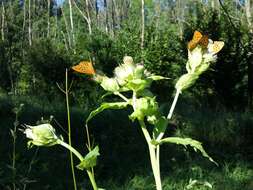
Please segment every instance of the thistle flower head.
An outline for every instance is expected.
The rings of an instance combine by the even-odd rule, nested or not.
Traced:
[[[186,89],[193,85],[200,75],[204,72],[209,69],[211,63],[215,62],[217,59],[217,53],[222,49],[224,45],[224,41],[213,41],[206,36],[197,31],[195,31],[193,37],[193,38],[188,44],[188,60],[186,65],[187,73],[187,74],[182,75],[177,82],[175,88],[181,92],[181,91]]]
[[[31,140],[28,141],[28,147],[32,147],[33,145],[40,146],[45,146],[47,147],[55,145],[59,143],[58,139],[59,140],[60,138],[56,135],[55,130],[50,124],[43,124],[35,126],[26,125],[26,124],[24,125],[25,129],[23,131],[27,138]]]
[[[133,61],[132,57],[128,56],[125,56],[123,60],[123,64],[119,65],[121,66],[116,67],[114,71],[115,77],[119,84],[122,85],[126,84],[127,80],[128,80],[133,77],[134,71],[136,67],[133,62]]]

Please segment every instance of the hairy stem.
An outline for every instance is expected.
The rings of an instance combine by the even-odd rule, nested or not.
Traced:
[[[160,171],[159,164],[160,166],[159,160],[159,156],[155,155],[158,153],[159,155],[159,149],[157,153],[156,147],[152,143],[151,145],[151,140],[152,140],[150,135],[147,129],[144,121],[142,120],[138,120],[145,138],[146,141],[148,145],[149,152],[151,164],[152,169],[155,180],[156,188],[156,190],[162,190],[162,186],[161,182]],[[136,96],[136,92],[133,92],[132,101],[133,99],[133,108],[135,111],[136,107],[136,101],[137,97]]]
[[[167,119],[171,119],[172,117],[172,115],[174,111],[176,105],[180,92],[181,91],[177,90],[172,104],[168,115],[167,118]]]
[[[162,190],[162,186],[161,182],[160,171],[159,164],[160,166],[159,160],[156,154],[158,153],[159,155],[159,149],[157,153],[157,147],[151,144],[151,138],[148,131],[147,130],[144,121],[140,120],[139,119],[140,126],[141,124],[142,131],[147,142],[149,150],[151,165],[154,177],[155,178],[156,190]]]
[[[72,153],[81,161],[83,160],[83,157],[78,151],[68,144],[61,140],[58,140],[58,143],[62,146],[66,148]],[[94,190],[98,190],[98,188],[95,181],[94,173],[92,173],[92,171],[88,169],[86,170],[92,185],[93,189]]]
[[[75,149],[69,144],[68,144],[63,141],[59,139],[58,141],[59,145],[60,145],[66,148],[72,153],[81,161],[83,160],[83,156]]]

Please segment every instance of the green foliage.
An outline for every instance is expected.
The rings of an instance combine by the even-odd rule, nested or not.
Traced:
[[[121,109],[125,108],[130,104],[127,102],[117,102],[109,103],[103,102],[105,103],[102,103],[100,107],[95,110],[94,110],[91,112],[86,120],[86,123],[88,123],[90,119],[91,119],[99,113],[105,110],[106,109]]]
[[[159,141],[154,141],[152,142],[156,145],[166,143],[172,143],[181,145],[186,146],[191,146],[197,153],[197,150],[199,150],[203,156],[209,159],[209,160],[217,165],[218,165],[205,151],[202,146],[202,145],[203,144],[198,141],[194,140],[190,138],[171,137],[166,137],[168,138],[165,138]]]
[[[97,158],[100,154],[99,153],[99,147],[97,146],[89,152],[83,159],[80,164],[79,163],[76,167],[81,170],[88,169],[90,169],[96,166],[97,162]]]

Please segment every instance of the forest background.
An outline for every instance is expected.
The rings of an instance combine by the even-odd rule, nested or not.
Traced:
[[[93,60],[95,68],[111,76],[114,68],[121,63],[125,55],[132,56],[137,64],[143,60],[144,65],[150,72],[171,78],[169,80],[156,82],[152,87],[164,109],[168,110],[173,97],[175,81],[186,71],[185,66],[187,59],[187,44],[196,29],[207,35],[212,39],[225,41],[225,45],[212,69],[203,75],[193,87],[181,96],[171,124],[171,132],[167,135],[190,137],[200,140],[209,154],[220,163],[219,167],[213,166],[199,156],[170,145],[163,154],[164,160],[162,172],[166,175],[168,171],[175,173],[168,175],[168,180],[174,182],[172,189],[182,189],[189,185],[189,179],[198,179],[202,185],[194,188],[210,188],[203,185],[207,180],[216,189],[252,189],[253,169],[252,165],[253,123],[253,4],[252,0],[144,0],[145,25],[143,49],[141,46],[141,22],[142,0],[67,0],[63,1],[45,0],[1,0],[0,11],[0,126],[0,188],[9,189],[14,182],[20,187],[27,185],[32,189],[69,189],[65,186],[71,187],[71,175],[67,165],[68,154],[60,149],[27,151],[25,138],[18,132],[15,140],[10,130],[18,123],[27,123],[34,124],[49,119],[52,115],[54,125],[61,131],[66,128],[65,96],[56,85],[65,85],[65,69],[69,68],[69,80],[72,84],[70,97],[74,144],[85,152],[85,137],[83,129],[84,121],[90,111],[97,107],[102,102],[101,97],[103,90],[87,77],[73,72],[70,68],[84,60]],[[108,189],[153,189],[145,185],[152,182],[152,175],[146,172],[149,160],[145,159],[142,155],[147,153],[142,141],[137,137],[142,135],[127,119],[127,112],[117,112],[107,111],[90,124],[93,141],[101,146],[101,158],[98,163],[97,174],[99,180]],[[15,120],[15,110],[21,103],[25,105],[22,111]],[[79,177],[79,184],[88,184],[87,179]],[[29,162],[35,154],[35,161],[29,171]],[[64,164],[59,168],[52,163],[60,161]],[[10,166],[14,155],[16,160],[15,168]],[[58,178],[51,179],[48,175],[49,171]],[[15,155],[12,153],[15,141]],[[131,167],[121,167],[130,163]],[[135,145],[130,148],[128,144]]]

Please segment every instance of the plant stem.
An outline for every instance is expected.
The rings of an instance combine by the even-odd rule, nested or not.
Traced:
[[[156,147],[152,143],[151,145],[151,140],[152,140],[150,135],[147,129],[144,121],[142,120],[138,120],[145,138],[146,141],[148,145],[149,152],[151,164],[152,169],[155,180],[156,188],[156,190],[162,190],[162,186],[161,181],[159,163],[159,156],[155,155],[158,154],[159,154],[159,148],[157,153]],[[135,111],[136,107],[136,101],[137,97],[136,96],[136,92],[133,92],[132,101],[133,99],[133,108]]]
[[[71,152],[81,161],[83,160],[83,157],[78,151],[68,144],[61,140],[58,140],[58,143],[62,146],[66,148]],[[88,169],[86,170],[90,180],[93,188],[94,190],[98,190],[98,188],[96,184],[94,174]]]
[[[168,115],[167,118],[167,119],[171,119],[172,117],[172,115],[174,111],[176,105],[180,92],[181,91],[177,90],[172,104]]]
[[[15,169],[16,165],[16,138],[17,138],[16,134],[18,122],[18,113],[16,113],[14,125],[14,128],[12,132],[13,140],[13,144],[12,159],[12,168],[13,174],[12,172],[13,184],[13,190],[17,189],[16,188],[15,180],[16,176],[16,167]]]
[[[92,185],[93,189],[94,190],[98,190],[98,188],[95,181],[94,173],[91,171],[90,170],[86,170]]]
[[[68,71],[66,68],[65,77],[65,91],[66,105],[67,111],[68,127],[68,142],[70,146],[72,145],[71,140],[71,129],[70,112],[69,103],[68,92],[69,88],[68,90]],[[70,151],[70,158],[72,174],[73,180],[74,190],[77,190],[77,186],[76,183],[74,167],[72,151]]]
[[[159,155],[157,160],[156,152],[157,153],[160,154],[159,153],[159,149],[158,152],[157,152],[157,148],[153,145],[151,143],[151,138],[146,128],[144,121],[140,120],[139,119],[140,126],[141,124],[142,131],[147,142],[149,150],[151,165],[153,173],[155,179],[156,189],[158,190],[162,190],[162,186],[161,181],[159,163]]]
[[[83,156],[75,149],[70,145],[59,139],[58,142],[60,145],[66,148],[72,153],[81,161],[83,160]]]
[[[124,95],[119,92],[116,92],[113,94],[117,95],[127,102],[128,102],[128,100]]]
[[[180,94],[180,92],[181,91],[177,90],[172,104],[168,115],[167,118],[169,121],[171,119],[176,105],[178,98]],[[163,138],[164,134],[164,132],[161,132],[156,139],[158,141],[159,141]],[[159,146],[161,145],[156,145]]]
[[[89,129],[87,123],[85,125],[87,140],[87,147],[90,152],[92,149],[90,141]],[[91,170],[93,177],[94,175],[94,170],[92,166]]]

